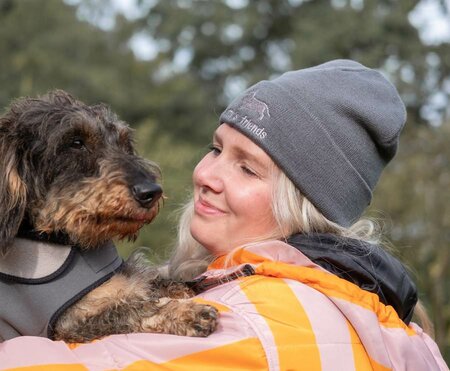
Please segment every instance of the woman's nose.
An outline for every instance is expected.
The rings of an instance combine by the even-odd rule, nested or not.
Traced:
[[[217,193],[223,191],[224,181],[224,169],[220,165],[220,161],[210,161],[204,157],[198,164],[194,170],[193,177],[194,184],[201,187],[205,187]]]

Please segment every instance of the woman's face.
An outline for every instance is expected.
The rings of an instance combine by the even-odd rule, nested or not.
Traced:
[[[245,136],[227,124],[221,124],[215,133],[211,150],[199,163],[196,167],[193,174],[195,210],[190,228],[192,236],[213,254],[217,256],[222,255],[243,244],[248,243],[272,233],[277,227],[271,208],[272,181],[270,178],[272,161],[264,151]]]

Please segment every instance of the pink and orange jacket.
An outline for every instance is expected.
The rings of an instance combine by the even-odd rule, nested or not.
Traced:
[[[115,335],[87,344],[70,344],[37,337],[19,337],[0,344],[0,370],[46,371],[117,370],[137,371],[146,370],[328,370],[332,371],[371,370],[406,370],[417,371],[448,370],[436,344],[414,323],[406,325],[391,306],[381,303],[377,295],[361,289],[354,284],[326,271],[315,264],[298,250],[282,242],[271,241],[240,249],[234,255],[229,268],[224,269],[225,261],[220,258],[211,265],[206,273],[206,280],[212,280],[232,274],[250,266],[253,274],[240,277],[207,290],[195,299],[216,306],[221,314],[218,330],[207,338],[194,338],[160,334],[143,334]]]

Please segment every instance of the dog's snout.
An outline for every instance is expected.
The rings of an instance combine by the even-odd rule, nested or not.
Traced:
[[[136,201],[143,207],[149,208],[160,198],[162,194],[162,190],[161,186],[155,183],[148,181],[145,181],[134,184],[131,188],[131,191]]]

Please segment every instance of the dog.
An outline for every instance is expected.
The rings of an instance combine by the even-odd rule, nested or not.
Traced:
[[[158,212],[162,194],[159,167],[137,155],[133,143],[131,129],[113,113],[106,104],[86,105],[60,89],[35,98],[21,98],[14,101],[0,120],[0,289],[2,300],[0,307],[0,341],[21,335],[38,335],[68,342],[86,342],[111,334],[139,332],[153,332],[193,336],[207,336],[215,329],[217,322],[217,309],[189,300],[195,293],[183,283],[165,280],[158,274],[158,269],[148,264],[141,253],[134,254],[123,264],[110,240],[127,238],[134,240],[142,226],[151,222]]]

